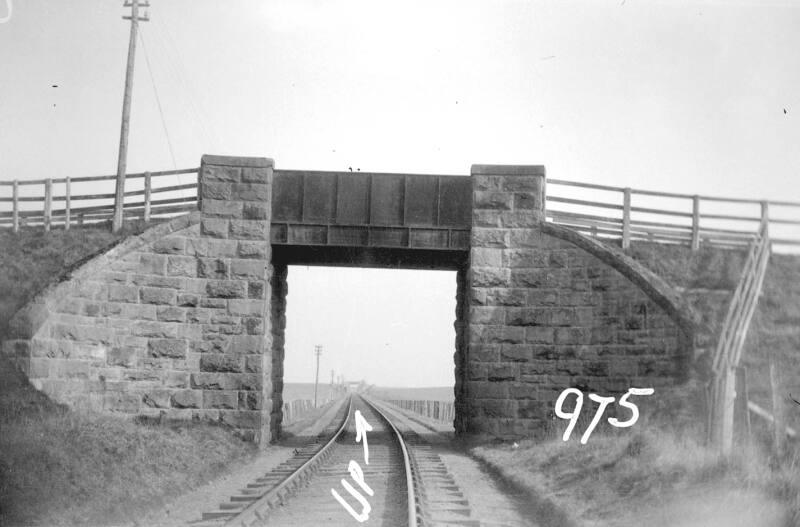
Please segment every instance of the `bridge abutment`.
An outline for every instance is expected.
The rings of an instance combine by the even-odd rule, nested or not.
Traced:
[[[472,169],[473,201],[469,272],[467,278],[468,326],[465,377],[465,431],[501,437],[515,437],[543,432],[553,416],[554,401],[563,390],[571,387],[606,395],[620,395],[632,387],[666,387],[680,380],[687,344],[676,321],[641,288],[591,251],[610,250],[591,239],[582,247],[560,236],[545,221],[545,172],[542,166],[475,165]],[[626,255],[614,252],[612,257],[625,262]]]

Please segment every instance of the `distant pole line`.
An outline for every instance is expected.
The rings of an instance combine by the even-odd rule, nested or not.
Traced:
[[[128,144],[134,65],[139,21],[145,21],[150,20],[147,16],[140,18],[139,14],[140,0],[132,0],[123,7],[131,7],[131,16],[123,16],[123,19],[130,20],[131,24],[124,93],[118,162],[115,196],[115,206],[112,224],[112,232],[116,233],[122,228],[123,220],[124,194]],[[145,0],[141,7],[149,7],[149,3]]]
[[[317,408],[317,395],[319,376],[319,362],[322,351],[322,345],[315,345],[316,365],[315,387],[314,396],[314,407]]]

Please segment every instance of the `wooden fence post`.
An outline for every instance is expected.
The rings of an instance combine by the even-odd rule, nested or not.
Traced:
[[[715,375],[711,385],[709,416],[708,438],[721,454],[727,456],[732,450],[735,386],[734,370],[726,362]]]
[[[767,201],[761,201],[761,224],[769,224],[769,202]]]
[[[786,432],[783,410],[783,399],[781,391],[781,380],[777,368],[771,359],[769,368],[770,372],[770,381],[772,396],[772,408],[774,420],[774,449],[776,454],[779,455],[783,452]]]
[[[627,250],[630,246],[630,224],[631,192],[631,188],[624,188],[623,219],[622,248]]]
[[[700,243],[699,228],[700,219],[699,215],[700,205],[700,200],[698,195],[694,195],[693,198],[692,229],[692,233],[691,250],[695,251],[699,250]]]
[[[742,366],[736,367],[736,395],[734,413],[734,425],[737,431],[736,436],[741,444],[746,444],[751,436],[751,428],[748,404],[748,394],[746,368]]]
[[[52,212],[52,179],[48,178],[45,182],[45,193],[44,216],[44,227],[45,231],[50,231],[51,226]]]
[[[18,192],[18,180],[15,179],[13,183],[13,232],[16,233],[19,231],[19,215]]]
[[[726,364],[722,374],[724,378],[724,388],[721,393],[722,397],[721,406],[721,448],[723,455],[727,456],[732,452],[733,438],[734,413],[735,395],[735,370]]]
[[[144,181],[144,216],[143,218],[145,223],[150,223],[151,207],[151,176],[150,172],[145,172]]]
[[[65,198],[65,224],[64,226],[65,230],[69,230],[70,226],[71,218],[70,210],[71,204],[71,184],[70,177],[66,177]]]

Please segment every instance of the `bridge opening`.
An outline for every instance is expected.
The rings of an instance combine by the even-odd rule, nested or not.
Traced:
[[[284,317],[273,324],[273,416],[281,403],[281,421],[272,424],[275,432],[298,418],[297,408],[306,408],[308,404],[290,402],[299,399],[314,400],[317,355],[320,351],[317,396],[318,407],[348,390],[366,390],[375,396],[391,400],[421,400],[440,401],[439,406],[449,408],[452,420],[456,374],[459,369],[457,298],[459,291],[456,270],[391,269],[370,267],[341,267],[277,264],[273,287],[279,295],[284,293]],[[281,343],[284,353],[276,353]]]

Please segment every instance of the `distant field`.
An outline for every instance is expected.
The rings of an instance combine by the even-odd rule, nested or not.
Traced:
[[[400,400],[431,400],[452,402],[454,398],[453,387],[448,386],[438,387],[407,388],[401,387],[376,387],[372,388],[371,393],[378,397],[389,400],[393,399]],[[284,383],[283,396],[284,401],[299,399],[314,400],[314,383]],[[331,388],[330,384],[319,384],[318,391],[318,400],[322,402],[326,401]],[[334,398],[337,396],[334,391]]]
[[[372,393],[381,398],[389,400],[424,400],[445,401],[452,402],[454,399],[454,390],[452,386],[437,387],[408,388],[400,387],[377,387],[373,388]]]
[[[314,383],[284,383],[283,394],[283,400],[287,401],[299,399],[303,399],[314,400]],[[331,390],[330,385],[320,383],[318,387],[318,401],[322,402],[326,401]]]

